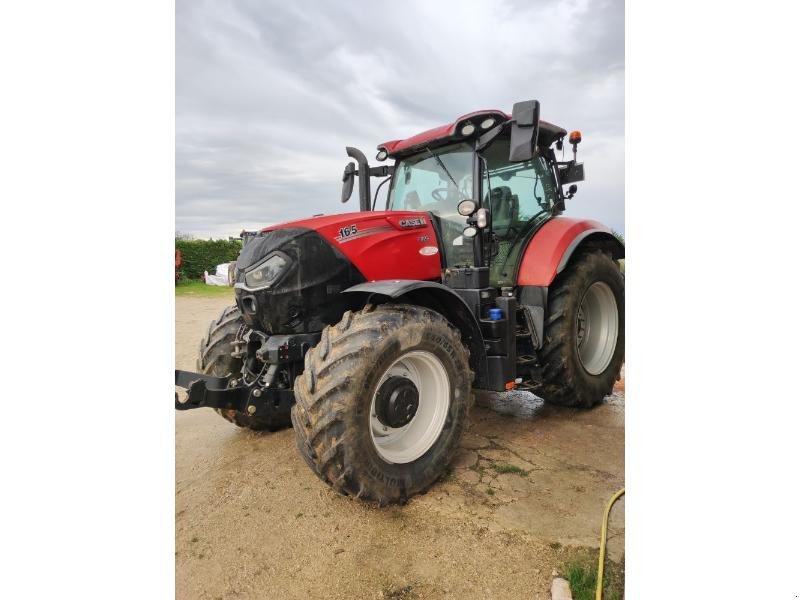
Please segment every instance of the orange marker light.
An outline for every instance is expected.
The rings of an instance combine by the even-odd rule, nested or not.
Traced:
[[[505,384],[505,389],[508,390],[513,390],[516,388],[516,384],[515,381],[510,381]]]
[[[581,142],[582,140],[581,132],[576,130],[569,133],[569,143],[573,144],[577,144]]]

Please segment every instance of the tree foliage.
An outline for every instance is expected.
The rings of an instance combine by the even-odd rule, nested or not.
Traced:
[[[211,273],[215,272],[216,265],[235,261],[241,248],[241,240],[208,240],[186,239],[175,239],[175,246],[181,253],[181,265],[179,272],[181,279],[201,279],[205,270]]]

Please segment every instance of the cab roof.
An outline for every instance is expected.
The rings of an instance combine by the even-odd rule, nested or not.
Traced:
[[[489,119],[495,119],[493,123],[485,129],[489,129],[497,123],[510,121],[512,116],[500,110],[487,109],[470,113],[460,116],[453,122],[420,133],[405,139],[387,141],[377,146],[378,150],[385,149],[390,158],[398,158],[412,154],[428,146],[437,146],[461,140],[470,139],[482,132],[481,123]],[[538,145],[545,148],[566,135],[567,130],[540,119]],[[475,131],[469,135],[461,135],[460,131],[468,123],[474,124]]]

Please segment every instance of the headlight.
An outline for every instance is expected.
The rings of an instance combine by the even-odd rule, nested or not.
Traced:
[[[277,254],[272,256],[257,266],[245,273],[245,282],[248,288],[255,289],[266,287],[275,281],[284,270],[287,264],[287,260]]]

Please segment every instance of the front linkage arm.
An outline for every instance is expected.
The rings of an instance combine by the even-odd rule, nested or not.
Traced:
[[[217,409],[231,409],[255,417],[268,417],[276,410],[285,410],[295,401],[292,389],[277,389],[238,385],[234,387],[230,386],[231,377],[218,377],[175,369],[175,386],[187,389],[187,394],[182,398],[176,391],[175,398],[175,410],[187,410],[205,407]]]
[[[237,339],[233,355],[245,359],[249,364],[248,355],[252,351],[256,367],[256,373],[244,368],[243,373],[221,377],[175,369],[175,385],[189,390],[185,396],[176,392],[175,405],[176,410],[186,410],[204,407],[226,410],[233,410],[254,417],[270,418],[276,413],[287,413],[294,401],[294,394],[289,384],[302,370],[303,358],[308,349],[319,341],[320,333],[315,333],[268,336],[250,329],[241,340]],[[276,374],[281,369],[288,370],[282,380],[276,382]],[[252,343],[256,345],[249,352],[247,347]]]

